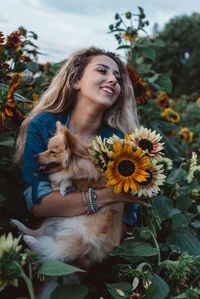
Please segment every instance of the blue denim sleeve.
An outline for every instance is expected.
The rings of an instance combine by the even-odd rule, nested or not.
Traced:
[[[48,133],[41,129],[41,123],[32,121],[30,124],[28,130],[23,157],[23,165],[21,169],[22,171],[22,177],[24,188],[24,195],[26,202],[27,207],[30,211],[35,203],[40,203],[41,199],[46,195],[52,192],[53,190],[49,181],[47,177],[39,173],[37,163],[35,162],[34,155],[35,155],[46,150],[47,147],[48,137],[44,135]]]
[[[126,203],[124,209],[124,211],[122,221],[129,225],[129,226],[133,226],[137,221],[137,213],[136,213],[138,206],[137,208],[137,204],[133,203],[134,204],[130,203]]]

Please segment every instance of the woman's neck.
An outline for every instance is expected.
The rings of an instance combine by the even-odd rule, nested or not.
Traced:
[[[81,109],[80,109],[76,106],[75,106],[71,114],[70,121],[68,127],[73,133],[83,138],[83,139],[92,138],[99,134],[99,129],[101,125],[103,113],[102,111],[98,111],[90,108],[91,107],[81,107]]]

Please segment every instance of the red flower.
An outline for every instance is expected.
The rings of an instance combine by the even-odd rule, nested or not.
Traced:
[[[3,34],[0,30],[0,46],[2,46],[4,42],[5,39]]]
[[[16,121],[19,122],[25,118],[25,115],[17,108],[17,104],[14,100],[14,93],[18,87],[20,83],[20,79],[18,75],[16,75],[11,83],[10,87],[8,91],[5,104],[4,103],[2,111],[0,111],[0,118],[3,128],[5,125],[6,120],[9,116],[9,118],[15,118]]]
[[[18,31],[14,32],[8,36],[7,37],[7,41],[6,46],[12,48],[17,49],[21,42],[21,41],[20,37],[22,36],[22,32],[21,31]]]
[[[133,69],[131,65],[127,65],[129,66],[126,66],[127,70],[133,86],[136,102],[138,104],[140,104],[145,102],[148,100],[147,87],[147,83],[142,81],[142,79],[137,73],[135,69]]]

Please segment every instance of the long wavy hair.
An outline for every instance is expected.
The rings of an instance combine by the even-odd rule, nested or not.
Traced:
[[[29,125],[32,119],[41,112],[59,113],[71,110],[72,109],[76,99],[77,92],[73,87],[74,83],[81,79],[85,68],[94,56],[105,55],[113,59],[118,66],[121,77],[121,91],[118,99],[111,107],[104,112],[103,122],[114,128],[118,129],[125,133],[133,132],[139,125],[137,114],[136,101],[135,103],[134,94],[131,82],[125,66],[119,58],[118,56],[111,52],[107,52],[101,49],[93,47],[91,47],[76,52],[65,62],[53,79],[48,89],[44,92],[36,106],[31,111],[27,117],[23,122],[20,128],[16,144],[16,151],[15,162],[21,162],[24,150],[25,142]]]

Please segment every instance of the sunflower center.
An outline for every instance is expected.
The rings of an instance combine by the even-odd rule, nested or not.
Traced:
[[[131,176],[134,172],[135,170],[135,166],[133,162],[129,160],[124,160],[120,162],[118,166],[118,168],[119,174],[125,177]]]
[[[153,145],[152,142],[146,139],[141,139],[139,142],[139,147],[140,147],[144,150],[148,149],[148,151],[150,154],[153,149]]]
[[[134,90],[135,94],[136,97],[142,96],[140,95],[143,93],[144,89],[143,85],[140,83],[138,83],[135,88]]]
[[[153,177],[152,173],[148,170],[145,170],[146,172],[150,174],[150,176],[145,179],[147,180],[140,183],[139,184],[143,185],[147,185],[151,182]]]
[[[18,38],[15,36],[14,35],[11,39],[11,40],[13,43],[17,43],[18,42]]]
[[[169,117],[175,120],[177,119],[177,115],[175,113],[169,112]]]

